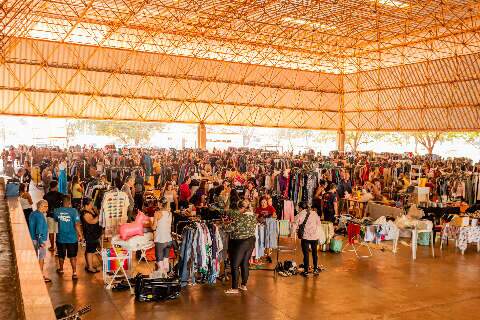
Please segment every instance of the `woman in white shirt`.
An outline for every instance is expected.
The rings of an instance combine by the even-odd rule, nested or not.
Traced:
[[[169,204],[166,198],[162,197],[159,204],[159,208],[154,215],[153,228],[155,231],[154,238],[156,259],[157,267],[161,274],[166,276],[169,271],[169,253],[172,242],[171,230],[172,224],[172,214],[167,207]]]
[[[313,261],[313,274],[318,275],[320,271],[318,267],[318,245],[320,237],[321,231],[322,233],[320,216],[313,210],[308,208],[308,204],[305,202],[301,202],[299,206],[302,210],[295,218],[295,231],[301,233],[298,235],[301,240],[301,246],[303,254],[303,259],[304,271],[301,276],[308,276],[309,270],[309,246],[311,250]]]
[[[24,213],[27,224],[28,226],[29,224],[29,217],[33,210],[32,207],[33,202],[31,196],[27,190],[27,185],[22,183],[19,187],[19,200]]]
[[[166,199],[167,203],[168,204],[167,209],[169,209],[173,212],[178,211],[178,199],[176,190],[175,190],[173,185],[170,181],[166,183],[165,188],[163,193],[163,197]]]

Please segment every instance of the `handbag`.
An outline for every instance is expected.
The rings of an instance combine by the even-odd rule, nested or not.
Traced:
[[[303,238],[305,231],[305,227],[310,215],[310,210],[307,210],[307,214],[303,222],[299,226],[297,231],[297,235],[299,239],[303,239]]]

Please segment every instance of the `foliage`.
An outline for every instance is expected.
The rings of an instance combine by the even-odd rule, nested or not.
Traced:
[[[460,133],[449,133],[448,137],[456,139],[460,139],[466,142],[471,145],[477,149],[480,149],[480,132],[464,132]]]
[[[345,142],[348,147],[349,145],[351,152],[357,152],[358,148],[362,145],[367,145],[379,140],[385,139],[390,136],[388,134],[377,132],[350,131],[346,133],[346,137]],[[396,140],[392,137],[392,141]],[[400,138],[397,139],[400,141]]]
[[[417,143],[423,146],[427,151],[429,155],[433,154],[433,150],[436,144],[439,142],[445,141],[452,138],[452,136],[449,137],[447,134],[440,132],[419,132],[412,135],[414,136],[416,143]]]
[[[316,131],[314,135],[313,141],[317,143],[323,144],[326,143],[333,141],[336,141],[336,133],[331,131]]]
[[[148,142],[155,132],[161,131],[163,129],[164,125],[160,123],[146,122],[140,122],[108,121],[102,121],[76,120],[68,123],[67,130],[68,137],[71,137],[80,134],[91,134],[107,136],[119,138],[125,144],[133,143],[136,145]]]

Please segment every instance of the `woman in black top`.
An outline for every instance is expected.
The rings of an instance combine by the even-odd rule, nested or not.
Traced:
[[[93,257],[99,244],[99,241],[102,231],[101,227],[99,225],[99,216],[94,210],[93,203],[91,199],[84,199],[84,207],[81,213],[81,217],[84,235],[86,243],[85,255],[86,265],[85,270],[91,273],[95,273],[100,272],[93,266]]]

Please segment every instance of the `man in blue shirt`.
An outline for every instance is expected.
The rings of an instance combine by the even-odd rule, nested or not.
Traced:
[[[28,225],[30,234],[36,251],[39,262],[40,268],[43,274],[44,265],[44,261],[46,254],[46,246],[48,231],[47,221],[45,216],[48,210],[48,202],[45,200],[40,200],[37,204],[37,210],[31,213],[29,217],[29,221]],[[51,280],[44,276],[44,281],[47,283],[51,282]]]
[[[76,259],[78,251],[78,241],[82,241],[83,238],[80,225],[80,218],[77,210],[71,206],[71,197],[68,195],[64,197],[63,206],[54,210],[53,217],[58,224],[58,232],[56,241],[59,263],[59,267],[56,273],[63,274],[63,269],[65,257],[68,257],[70,261],[72,269],[72,279],[74,280],[78,279],[76,271]]]

